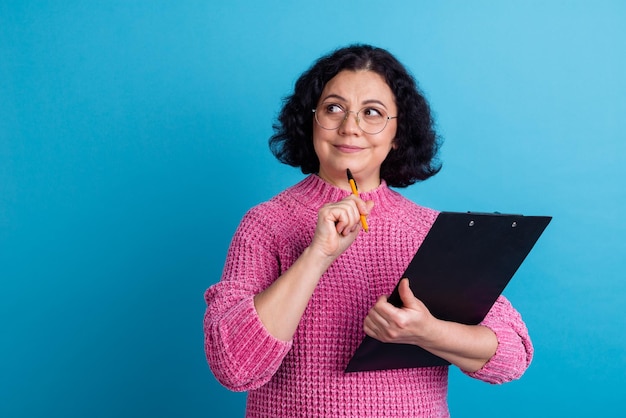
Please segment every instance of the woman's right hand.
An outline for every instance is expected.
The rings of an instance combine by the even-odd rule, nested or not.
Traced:
[[[364,201],[354,195],[350,195],[341,201],[327,204],[323,206],[318,213],[318,218],[315,233],[310,248],[317,251],[324,256],[334,260],[340,255],[353,243],[362,227],[360,221],[360,216],[363,215],[367,216],[374,205],[373,201]]]

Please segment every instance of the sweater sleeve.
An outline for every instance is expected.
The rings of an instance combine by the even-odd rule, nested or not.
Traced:
[[[498,342],[498,346],[495,354],[481,369],[475,372],[466,374],[471,377],[493,384],[498,384],[508,382],[520,378],[529,366],[533,356],[533,347],[526,326],[519,313],[504,296],[500,296],[495,303],[481,324],[491,329],[496,335]]]
[[[280,266],[276,252],[272,250],[271,238],[259,217],[250,211],[244,218],[233,238],[227,256],[221,280],[206,290],[205,297],[207,306],[204,317],[205,351],[208,363],[217,380],[228,389],[235,391],[245,391],[257,388],[268,382],[280,366],[292,343],[276,339],[268,332],[260,320],[254,306],[253,297],[278,277]]]

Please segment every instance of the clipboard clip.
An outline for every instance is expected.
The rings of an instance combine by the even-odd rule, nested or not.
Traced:
[[[500,212],[496,211],[492,212],[479,212],[467,211],[466,213],[471,215],[484,216],[509,216],[522,217],[525,215],[519,214],[504,214]],[[475,225],[475,221],[474,220],[470,220],[468,224],[469,228]],[[516,221],[513,221],[511,225],[512,228],[514,228],[518,225]]]

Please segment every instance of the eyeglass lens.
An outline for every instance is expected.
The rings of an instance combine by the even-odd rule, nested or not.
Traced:
[[[317,122],[323,129],[332,130],[339,128],[349,116],[350,113],[353,113],[357,124],[365,133],[374,134],[381,132],[386,126],[389,118],[384,110],[374,107],[366,107],[361,109],[357,112],[352,111],[348,111],[339,105],[326,103],[313,110]]]

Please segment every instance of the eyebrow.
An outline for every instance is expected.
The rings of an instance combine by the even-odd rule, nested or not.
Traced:
[[[344,102],[347,102],[347,99],[339,95],[335,94],[328,94],[321,102],[325,102],[329,99],[333,99],[331,98],[337,99]],[[387,109],[387,108],[384,103],[379,100],[375,99],[369,99],[362,102],[362,105],[374,104],[378,104]]]

